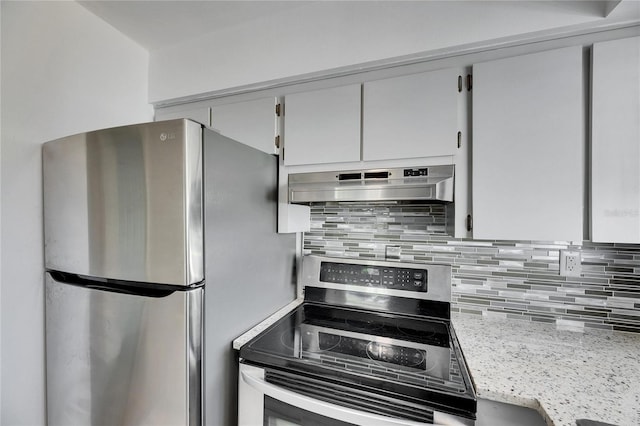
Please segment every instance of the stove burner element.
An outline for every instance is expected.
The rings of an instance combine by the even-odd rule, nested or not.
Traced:
[[[291,334],[292,334],[290,330],[284,330],[280,335],[280,342],[282,346],[290,350],[295,352],[297,348],[294,348],[292,344],[296,340],[291,338]],[[299,328],[295,328],[293,331],[294,334],[299,334]]]
[[[409,337],[418,337],[422,339],[428,340],[437,334],[435,330],[418,330],[411,328],[407,328],[399,326],[398,325],[397,330],[402,334]]]
[[[323,352],[329,352],[340,346],[342,342],[342,336],[333,334],[324,333],[324,334],[320,340],[318,346],[318,351]]]
[[[316,344],[309,344],[309,341],[317,340],[317,337],[314,338],[314,333],[309,331],[303,331],[297,326],[293,331],[293,339],[292,336],[292,331],[286,330],[280,334],[280,342],[284,348],[289,349],[295,357],[300,357],[300,350],[303,353],[317,353],[330,352],[340,345],[342,340],[342,336],[335,334],[325,334],[320,342]]]

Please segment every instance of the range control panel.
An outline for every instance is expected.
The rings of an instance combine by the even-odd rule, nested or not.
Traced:
[[[400,268],[385,266],[379,266],[361,265],[332,262],[322,262],[320,270],[320,281],[330,283],[336,283],[363,286],[422,292],[428,292],[428,277],[427,270],[419,269]]]

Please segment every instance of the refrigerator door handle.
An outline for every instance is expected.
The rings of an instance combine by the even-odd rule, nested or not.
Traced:
[[[107,285],[95,284],[88,284],[84,286],[89,289],[104,291],[109,291],[123,294],[132,295],[148,296],[148,290],[144,290],[137,288],[131,288],[131,289],[124,287],[115,287]],[[173,291],[163,291],[167,293],[166,295],[173,293]]]
[[[169,287],[165,285],[155,285],[147,283],[139,283],[116,280],[94,279],[72,274],[56,271],[48,271],[52,279],[56,282],[73,285],[95,290],[111,292],[137,296],[157,298],[167,297],[180,289],[173,287]]]

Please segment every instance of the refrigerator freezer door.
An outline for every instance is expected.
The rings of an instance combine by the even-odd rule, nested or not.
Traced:
[[[43,144],[43,167],[45,246],[45,264],[47,269],[110,279],[180,285],[189,285],[203,281],[202,172],[202,125],[188,120],[174,120],[106,129],[63,138]]]
[[[201,345],[203,288],[167,293],[126,294],[58,282],[47,272],[46,280],[47,417],[49,425],[200,425],[202,420],[201,395]]]

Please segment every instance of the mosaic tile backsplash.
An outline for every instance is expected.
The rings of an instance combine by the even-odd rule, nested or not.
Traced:
[[[304,254],[316,254],[334,257],[355,257],[384,260],[387,246],[400,247],[400,260],[421,263],[447,263],[452,265],[452,311],[554,323],[558,328],[579,331],[585,328],[595,328],[640,333],[640,245],[626,244],[604,244],[585,242],[581,245],[572,245],[568,242],[512,241],[455,239],[446,234],[447,206],[442,204],[390,203],[371,204],[344,203],[316,203],[311,205],[311,230],[304,234]],[[565,249],[580,250],[582,260],[582,277],[559,276],[559,252]]]

